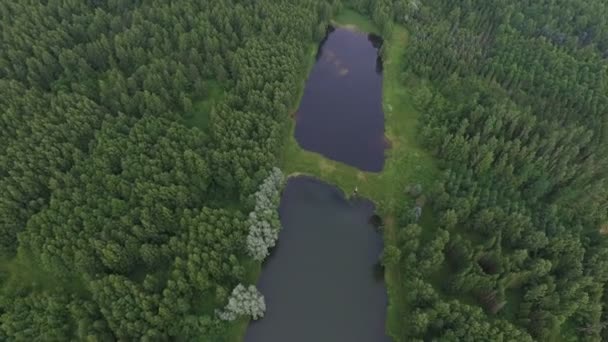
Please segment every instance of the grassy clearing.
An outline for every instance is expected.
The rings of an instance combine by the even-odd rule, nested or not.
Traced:
[[[329,160],[317,153],[303,150],[298,144],[294,137],[295,121],[291,122],[291,131],[287,138],[282,159],[282,168],[286,174],[292,175],[307,174],[337,186],[349,196],[357,186],[361,195],[374,201],[380,214],[384,217],[385,223],[384,241],[386,246],[396,244],[398,228],[395,217],[398,212],[411,209],[408,204],[402,203],[406,187],[411,184],[419,183],[428,189],[438,172],[431,156],[419,146],[416,140],[417,121],[419,114],[414,108],[410,91],[404,85],[402,75],[406,61],[404,55],[408,34],[405,28],[396,26],[393,35],[386,40],[387,48],[384,58],[383,103],[385,118],[385,133],[392,146],[388,151],[384,170],[379,173],[364,172],[339,162]],[[387,323],[387,331],[393,336],[404,336],[399,320],[407,309],[407,304],[404,300],[400,270],[396,267],[387,269],[385,275],[389,300]],[[350,9],[346,9],[332,22],[337,25],[349,27],[366,32],[379,32],[369,20]],[[430,213],[425,213],[421,223],[424,229],[430,229],[434,220]]]
[[[349,8],[345,8],[332,20],[332,24],[343,27],[359,30],[364,32],[369,33],[379,34],[379,30],[374,23],[364,16],[354,10]]]
[[[69,276],[68,278],[59,278],[51,271],[49,271],[36,262],[32,255],[24,250],[19,250],[18,255],[10,260],[0,258],[0,280],[2,285],[0,291],[5,292],[4,295],[13,295],[13,291],[26,291],[28,290],[46,292],[64,292],[74,294],[81,298],[90,298],[90,294],[83,281],[78,274]]]
[[[210,112],[215,104],[221,101],[224,93],[220,84],[217,81],[211,80],[206,82],[208,89],[208,94],[204,99],[195,101],[190,112],[185,113],[183,117],[183,123],[189,127],[196,127],[200,129],[204,132],[206,132],[209,125]]]

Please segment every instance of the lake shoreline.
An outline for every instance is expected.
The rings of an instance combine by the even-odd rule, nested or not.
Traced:
[[[431,155],[419,145],[416,135],[416,131],[419,113],[413,107],[410,90],[406,88],[400,78],[406,62],[403,57],[407,45],[408,33],[404,27],[396,25],[391,37],[383,37],[385,46],[383,65],[384,69],[383,90],[383,102],[385,118],[385,136],[391,141],[392,147],[386,151],[385,167],[382,172],[364,172],[345,164],[328,160],[316,153],[301,149],[293,137],[293,120],[290,120],[290,133],[286,138],[281,167],[286,174],[304,174],[316,177],[324,181],[337,186],[347,193],[358,187],[359,195],[369,199],[375,203],[377,212],[384,221],[383,235],[385,248],[390,245],[396,245],[397,237],[396,215],[400,210],[409,209],[401,207],[406,187],[414,183],[418,183],[429,189],[438,174],[438,170]],[[401,275],[398,267],[389,267],[384,271],[388,297],[387,322],[387,332],[396,340],[405,334],[398,319],[409,309],[401,285]],[[330,22],[336,26],[353,25],[363,32],[379,33],[379,31],[369,19],[347,8]],[[422,227],[431,230],[432,220],[431,213],[427,212],[423,217]]]
[[[277,244],[263,264],[256,286],[265,296],[267,313],[264,318],[249,324],[244,337],[246,342],[296,340],[310,340],[389,341],[385,328],[388,299],[383,274],[378,272],[383,245],[382,234],[373,223],[379,221],[374,201],[359,194],[356,187],[349,191],[318,176],[301,171],[289,172],[279,208],[282,229]],[[378,36],[331,26],[326,36],[319,45],[298,106],[298,118],[292,122],[292,139],[299,146],[301,141],[307,148],[306,152],[330,163],[345,160],[355,172],[366,172],[353,165],[381,172],[385,161],[385,135],[382,99],[382,67],[379,63],[379,51],[382,41]],[[303,304],[292,292],[308,295],[315,294]],[[307,328],[299,334],[291,336],[286,326],[293,330]],[[312,259],[319,259],[313,268],[308,263]],[[315,285],[320,281],[326,282],[322,289]],[[294,277],[300,280],[287,286]],[[310,199],[299,203],[297,198]],[[316,250],[313,256],[307,250]],[[330,154],[331,159],[322,156]]]
[[[405,187],[413,183],[419,183],[428,189],[436,177],[438,170],[431,155],[421,147],[416,139],[416,130],[419,113],[413,108],[410,91],[401,82],[400,77],[405,61],[402,57],[407,45],[408,33],[404,27],[396,25],[392,37],[383,37],[386,51],[384,55],[383,103],[385,118],[385,135],[391,142],[392,148],[387,151],[385,166],[382,172],[364,172],[343,163],[328,160],[317,153],[303,150],[298,144],[294,136],[295,120],[289,116],[297,111],[303,94],[307,78],[314,65],[318,44],[311,44],[307,65],[303,70],[301,85],[298,98],[286,119],[287,132],[284,145],[281,150],[280,167],[288,177],[303,175],[311,176],[341,189],[345,193],[349,193],[357,186],[360,195],[372,201],[376,207],[376,211],[384,221],[383,235],[385,247],[396,244],[398,229],[395,222],[395,215],[401,208],[400,203]],[[401,274],[397,267],[388,267],[385,271],[385,281],[388,299],[386,323],[386,332],[396,340],[405,335],[398,320],[402,312],[407,312],[408,308],[401,284]],[[378,33],[379,31],[369,19],[349,9],[345,9],[329,23],[339,26],[352,25],[363,32]],[[250,319],[243,319],[236,328],[238,332],[233,341],[242,341]],[[258,262],[251,278],[258,279],[261,272],[261,266]],[[430,229],[429,225],[422,221],[423,229]]]
[[[309,73],[297,111],[294,132],[296,141],[302,149],[320,154],[329,160],[341,162],[367,172],[381,172],[384,166],[386,145],[382,99],[382,63],[379,50],[383,40],[374,35],[332,26],[328,26],[327,35],[319,44],[314,66]]]
[[[317,178],[305,175],[292,176],[288,180],[282,194],[279,211],[283,228],[277,245],[265,261],[257,286],[266,298],[267,309],[265,317],[250,324],[245,335],[245,342],[300,341],[389,341],[384,329],[387,304],[387,294],[382,275],[378,276],[378,265],[383,246],[382,236],[371,221],[375,214],[375,205],[371,200],[360,197],[347,197],[340,188]]]

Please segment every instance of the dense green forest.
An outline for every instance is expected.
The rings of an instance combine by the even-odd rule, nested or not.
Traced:
[[[218,319],[215,310],[224,306],[233,288],[240,283],[246,284],[253,260],[246,252],[248,215],[256,206],[254,195],[273,167],[288,123],[286,113],[295,103],[312,43],[321,39],[335,5],[322,1],[189,1],[35,1],[1,2],[0,97],[0,249],[1,260],[0,340],[142,340],[198,339],[219,341],[228,336],[229,324]],[[189,116],[206,116],[205,124],[191,127]],[[216,88],[221,87],[221,98],[213,98]],[[216,101],[212,109],[204,103]]]
[[[608,43],[608,4],[598,0],[419,0],[339,0],[105,1],[21,1],[0,3],[0,265],[0,340],[197,340],[220,341],[231,339],[234,324],[221,320],[216,310],[225,306],[240,284],[251,284],[251,272],[276,240],[276,231],[260,230],[252,239],[250,226],[266,224],[256,215],[277,202],[279,181],[276,170],[283,141],[289,132],[289,116],[303,85],[311,45],[323,39],[328,21],[345,4],[370,17],[387,38],[398,24],[410,32],[401,78],[421,113],[419,139],[435,157],[443,173],[433,187],[425,188],[426,206],[434,218],[430,226],[416,221],[408,207],[399,213],[398,245],[386,247],[384,262],[398,267],[407,306],[399,312],[400,330],[390,332],[396,341],[433,340],[461,341],[608,340],[608,247],[603,236],[608,233]],[[251,244],[265,247],[252,256],[246,249]],[[268,227],[276,225],[276,213],[268,214]],[[231,308],[223,314],[257,310]],[[404,193],[401,200],[413,202],[417,199]]]
[[[540,1],[469,0],[463,1],[427,0],[423,1],[358,1],[358,9],[366,12],[380,24],[388,17],[408,28],[410,34],[402,80],[412,92],[415,104],[422,114],[418,137],[435,157],[443,173],[436,185],[426,191],[427,204],[433,211],[434,221],[431,226],[419,226],[408,210],[401,213],[398,249],[386,250],[385,262],[397,264],[403,276],[408,305],[399,318],[403,328],[397,340],[502,341],[604,340],[608,338],[608,320],[606,288],[608,277],[608,250],[604,236],[608,231],[608,152],[608,24],[605,20],[608,5],[601,1],[552,0]]]

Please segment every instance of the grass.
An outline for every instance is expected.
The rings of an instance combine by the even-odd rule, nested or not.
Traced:
[[[395,245],[397,238],[397,227],[395,217],[400,210],[412,210],[405,201],[405,190],[408,185],[418,183],[428,188],[436,177],[438,171],[430,155],[420,147],[416,139],[416,131],[419,113],[413,108],[411,95],[406,86],[402,76],[405,65],[404,53],[408,38],[408,34],[404,27],[396,26],[391,37],[384,41],[388,48],[384,57],[383,104],[385,119],[385,135],[390,140],[391,148],[386,153],[386,160],[384,170],[378,173],[366,172],[340,162],[330,160],[319,154],[302,149],[294,138],[295,120],[291,120],[280,159],[280,166],[284,173],[290,176],[308,175],[337,186],[349,196],[357,186],[360,195],[374,201],[378,213],[383,216],[385,225],[384,236],[385,245]],[[398,267],[386,269],[385,276],[389,300],[387,323],[387,330],[393,337],[403,336],[400,319],[408,308],[404,300],[401,277]],[[350,9],[344,9],[331,23],[335,25],[368,33],[379,33],[378,29],[369,19]],[[302,96],[307,76],[314,65],[318,44],[311,44],[309,60],[303,71],[298,101],[294,106],[292,113],[296,111]],[[250,319],[241,319],[229,328],[227,341],[242,341]],[[261,265],[256,263],[246,267],[249,281],[254,284],[261,271]],[[429,212],[424,212],[421,222],[423,227],[430,227],[435,220]]]
[[[65,292],[77,295],[82,298],[90,298],[90,294],[83,281],[77,274],[64,278],[59,278],[52,272],[47,270],[35,261],[33,257],[27,252],[20,250],[16,257],[10,260],[0,259],[0,272],[4,278],[2,280],[0,291],[5,292],[4,295],[13,295],[13,291],[22,291],[27,290],[38,291]]]
[[[408,38],[408,32],[402,27],[396,26],[391,37],[386,38],[387,50],[384,57],[383,104],[385,119],[385,133],[391,144],[391,148],[387,152],[384,170],[378,173],[364,172],[345,164],[327,159],[320,154],[304,150],[298,145],[294,135],[295,123],[292,119],[290,135],[286,139],[281,168],[290,176],[306,174],[337,186],[347,194],[351,194],[354,188],[358,187],[360,195],[370,199],[376,203],[378,213],[384,217],[385,226],[384,237],[385,245],[396,245],[398,226],[395,217],[399,211],[411,209],[405,201],[405,189],[409,184],[421,183],[427,189],[436,177],[438,171],[429,153],[422,149],[415,138],[419,113],[413,107],[411,94],[405,86],[402,76],[406,61],[404,57],[405,48]],[[396,266],[386,269],[385,277],[389,299],[387,323],[387,332],[397,340],[403,333],[399,320],[407,310],[407,305],[402,294],[403,290],[400,271]],[[368,32],[378,33],[377,28],[366,18],[347,8],[332,22],[336,25]],[[421,223],[427,230],[434,222],[433,216],[426,212]]]
[[[413,183],[430,184],[436,174],[436,168],[429,154],[419,146],[416,140],[416,132],[418,113],[413,106],[410,94],[402,84],[400,77],[403,66],[403,48],[407,41],[407,31],[403,28],[397,27],[392,37],[387,43],[389,47],[384,63],[383,102],[385,117],[385,133],[392,146],[388,151],[384,170],[378,173],[366,172],[337,161],[330,160],[317,153],[304,150],[298,144],[294,136],[295,122],[292,120],[283,152],[281,167],[286,174],[292,175],[305,174],[317,177],[325,181],[336,185],[348,194],[357,186],[362,195],[376,201],[380,209],[397,209],[399,204],[394,201],[403,196],[406,186]]]
[[[357,30],[369,33],[379,34],[379,30],[374,23],[364,16],[354,10],[349,8],[345,8],[332,20],[332,24],[339,26]]]
[[[189,127],[196,127],[205,132],[206,132],[209,125],[209,120],[211,111],[214,105],[222,99],[224,93],[221,86],[217,81],[210,80],[206,82],[208,89],[208,94],[204,99],[195,101],[190,112],[185,113],[183,117],[183,123]]]

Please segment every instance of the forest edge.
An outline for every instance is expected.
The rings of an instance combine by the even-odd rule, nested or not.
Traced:
[[[390,37],[383,37],[384,41],[381,51],[383,59],[383,106],[385,118],[385,138],[391,141],[391,148],[386,151],[386,160],[384,169],[380,173],[365,172],[349,165],[328,159],[317,153],[303,150],[296,141],[294,133],[295,125],[294,117],[302,97],[306,80],[314,64],[319,44],[311,44],[309,59],[302,75],[300,90],[295,104],[289,115],[288,132],[282,153],[280,167],[288,178],[304,175],[310,176],[336,186],[345,194],[351,194],[356,187],[359,196],[367,198],[375,203],[377,212],[382,218],[384,222],[383,236],[385,248],[397,245],[397,229],[395,217],[399,211],[412,211],[408,204],[403,201],[407,187],[413,184],[420,184],[427,190],[439,172],[430,154],[423,149],[416,140],[416,131],[419,113],[414,109],[410,93],[402,80],[405,61],[403,57],[408,38],[408,31],[402,26],[396,24]],[[398,320],[407,309],[401,278],[398,265],[387,266],[385,273],[385,278],[389,302],[387,310],[386,332],[394,339],[404,335],[403,328]],[[360,31],[366,33],[379,34],[380,30],[369,19],[351,9],[345,8],[331,21],[332,25]],[[242,341],[249,322],[249,318],[242,318],[233,326],[230,341]],[[434,219],[430,210],[425,210],[420,223],[427,235],[433,226]],[[261,265],[257,263],[249,268],[248,279],[255,284],[261,272]]]

